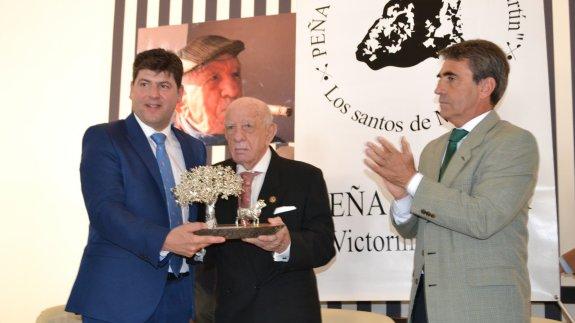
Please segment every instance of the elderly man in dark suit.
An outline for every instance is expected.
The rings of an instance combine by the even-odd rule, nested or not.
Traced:
[[[522,323],[530,321],[530,285],[527,265],[528,215],[529,205],[537,179],[538,155],[537,143],[531,133],[500,119],[494,108],[505,92],[509,70],[506,54],[496,45],[486,40],[471,40],[454,45],[438,52],[444,58],[435,92],[439,97],[440,115],[457,128],[430,142],[423,150],[417,171],[407,141],[402,140],[402,151],[398,150],[383,138],[379,138],[379,144],[368,143],[366,164],[383,179],[386,186],[395,199],[392,209],[393,224],[402,235],[408,238],[417,237],[411,298],[411,322],[461,323],[466,322],[510,322]]]
[[[215,318],[217,323],[236,322],[256,323],[273,322],[300,323],[321,321],[316,279],[313,268],[327,264],[334,255],[334,228],[329,205],[326,185],[320,170],[306,163],[285,159],[277,155],[269,145],[277,130],[269,110],[265,103],[257,99],[244,97],[236,100],[229,105],[225,120],[225,134],[232,158],[221,163],[232,168],[252,185],[238,198],[218,201],[216,205],[216,217],[219,224],[230,224],[235,222],[238,206],[251,207],[260,199],[267,204],[262,210],[260,221],[286,226],[275,234],[234,241],[208,248],[205,261],[216,263],[217,281],[216,296],[217,302]]]
[[[66,307],[67,311],[82,314],[83,322],[120,322],[124,323],[159,322],[188,323],[193,317],[193,267],[184,260],[211,243],[220,243],[225,240],[220,237],[198,236],[193,233],[206,225],[195,222],[197,211],[195,205],[182,207],[176,204],[171,190],[180,179],[180,175],[185,169],[205,164],[205,148],[201,142],[171,126],[170,121],[176,105],[182,96],[182,63],[175,54],[161,49],[154,49],[138,54],[134,62],[130,95],[133,113],[127,119],[91,127],[84,134],[80,170],[82,190],[90,222],[88,242],[83,255],[78,275]]]

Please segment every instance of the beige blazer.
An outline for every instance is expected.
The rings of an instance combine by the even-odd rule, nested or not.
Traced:
[[[425,271],[425,292],[429,323],[472,322],[529,322],[530,312],[530,285],[527,266],[527,214],[537,178],[538,160],[537,144],[532,134],[505,121],[492,111],[470,132],[454,155],[439,184],[437,178],[450,133],[444,135],[429,143],[424,149],[420,159],[419,170],[424,176],[413,198],[411,211],[415,216],[405,223],[395,226],[404,237],[417,239],[414,261],[413,284],[411,295],[413,301],[421,272]]]

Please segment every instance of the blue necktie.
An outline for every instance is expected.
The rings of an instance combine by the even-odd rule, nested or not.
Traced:
[[[175,228],[183,223],[182,218],[181,207],[176,202],[171,189],[175,187],[175,182],[170,162],[165,145],[166,136],[162,133],[154,133],[151,137],[156,144],[156,157],[163,183],[170,223],[170,228]],[[173,273],[178,276],[183,263],[183,257],[172,253],[169,263]]]

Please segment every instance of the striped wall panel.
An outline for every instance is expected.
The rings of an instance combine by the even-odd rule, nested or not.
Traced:
[[[135,55],[136,43],[136,36],[138,28],[201,22],[234,18],[268,15],[283,13],[296,12],[296,0],[115,0],[112,63],[110,84],[109,113],[109,121],[126,116],[130,106],[128,96],[129,90],[128,86],[131,79],[131,64]],[[394,318],[403,318],[407,316],[408,306],[407,302],[326,302],[323,307],[353,309],[383,313]],[[550,83],[550,93],[555,93],[552,8],[552,0],[544,0],[545,6],[548,43]],[[543,316],[555,319],[560,319],[561,314],[556,304],[534,303],[533,312],[535,316]],[[223,147],[216,147],[211,151],[209,159],[213,161],[223,160],[227,155]],[[570,23],[571,57],[575,57],[575,23],[572,19]],[[554,96],[552,94],[553,142],[557,148],[555,120],[556,109]],[[570,17],[575,17],[575,0],[569,0],[569,7]],[[572,118],[571,129],[575,123],[575,96],[572,96]],[[575,79],[575,64],[571,64],[571,80]],[[569,298],[563,300],[569,303],[575,303],[575,299]],[[572,93],[575,93],[575,82],[571,82]],[[571,140],[572,151],[575,151],[575,140]],[[556,150],[556,156],[563,152]],[[575,181],[575,177],[570,180]]]

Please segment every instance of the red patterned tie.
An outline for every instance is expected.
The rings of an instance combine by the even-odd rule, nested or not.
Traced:
[[[254,177],[261,173],[262,172],[244,172],[239,175],[243,178],[242,188],[243,192],[240,195],[240,207],[243,208],[249,208],[251,205],[250,200],[251,202],[251,187]]]

